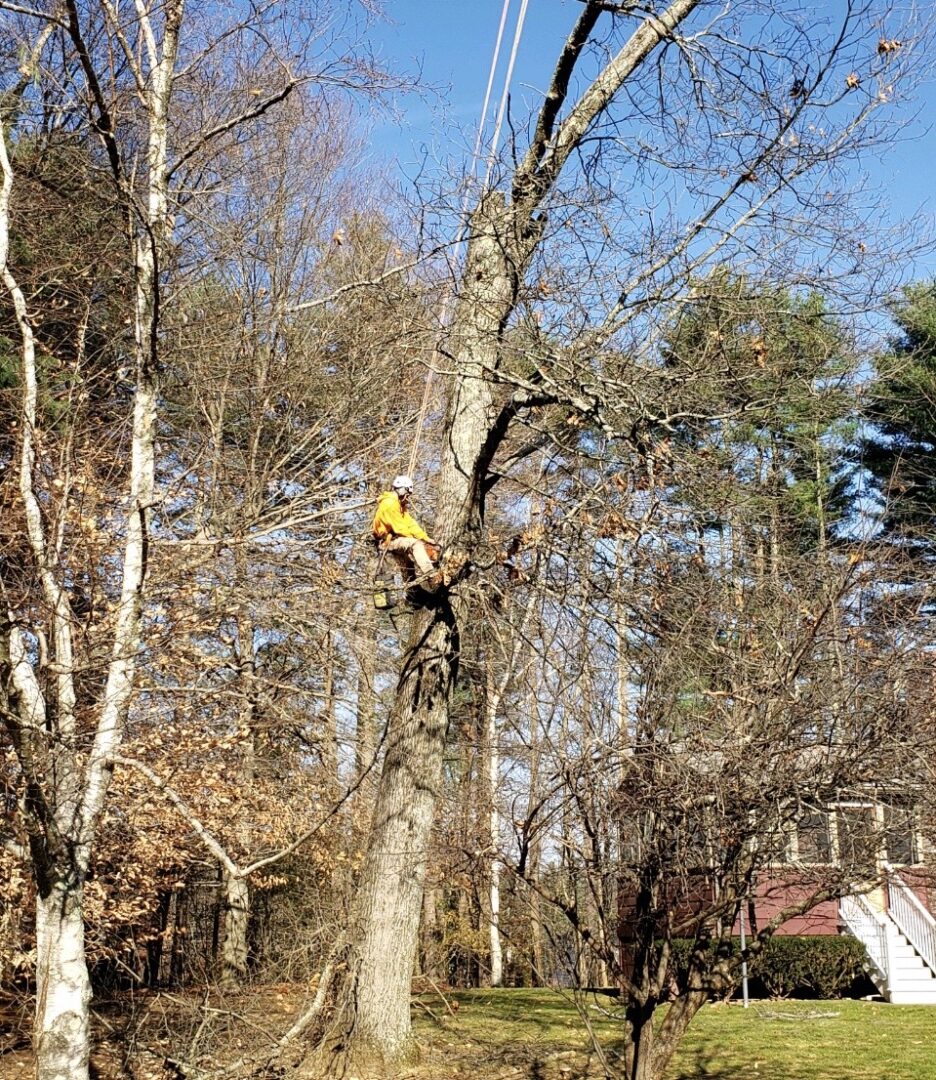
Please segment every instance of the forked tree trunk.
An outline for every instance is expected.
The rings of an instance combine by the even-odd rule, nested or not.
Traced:
[[[37,968],[36,973],[37,1007],[34,1037],[37,1065],[36,1080],[74,1080],[87,1075],[90,1049],[89,1010],[91,991],[84,949],[83,892],[80,882],[73,880],[55,881],[47,895],[36,897]]]
[[[571,75],[605,6],[587,3],[563,49],[544,100],[530,147],[513,174],[509,206],[502,192],[486,192],[473,216],[452,337],[455,374],[443,432],[436,536],[449,551],[470,554],[481,537],[487,469],[514,413],[496,408],[493,392],[502,337],[516,302],[518,288],[544,232],[547,220],[539,211],[565,164],[628,77],[695,7],[700,0],[674,0],[666,10],[645,19],[558,123],[569,90]],[[455,589],[432,609],[415,617],[388,726],[387,753],[376,804],[374,825],[363,866],[352,960],[352,1025],[346,1055],[378,1057],[391,1064],[403,1057],[410,1035],[409,988],[417,945],[426,852],[440,778],[450,696],[457,673],[460,619],[467,613],[468,599]]]
[[[143,593],[147,568],[148,516],[154,503],[154,447],[157,400],[158,259],[169,229],[167,151],[169,102],[184,0],[172,0],[163,6],[161,50],[157,46],[148,13],[140,9],[137,16],[146,36],[148,61],[145,104],[147,119],[145,228],[134,238],[136,279],[135,344],[136,374],[121,586],[105,686],[97,707],[97,722],[92,746],[85,759],[76,753],[70,616],[53,604],[56,662],[59,668],[55,698],[57,713],[31,709],[18,728],[20,748],[44,720],[52,734],[52,769],[38,769],[30,751],[20,756],[30,785],[42,793],[36,801],[44,828],[30,836],[37,883],[37,996],[34,1031],[38,1080],[83,1080],[88,1076],[90,1053],[90,984],[84,947],[83,887],[113,771],[112,757],[120,746],[134,685],[141,638]],[[20,484],[33,552],[47,596],[55,600],[63,593],[63,577],[45,539],[42,520],[32,520],[30,508],[35,501],[30,440],[24,438]],[[31,428],[36,422],[35,399],[28,386],[35,383],[34,343],[28,317],[21,307],[21,294],[7,267],[4,253],[4,277],[15,305],[23,339],[24,417]],[[76,15],[68,29],[85,64],[90,62]],[[15,682],[21,691],[37,681],[22,656]],[[7,193],[12,177],[5,150],[1,156]],[[114,139],[111,128],[100,126],[105,141]],[[114,160],[120,159],[116,143],[110,142]],[[45,752],[42,741],[32,747]],[[4,233],[8,223],[4,207]]]
[[[356,916],[357,941],[354,959],[353,1014],[350,1055],[392,1064],[405,1057],[410,1036],[410,986],[417,946],[428,843],[440,784],[450,699],[457,674],[460,646],[458,626],[467,604],[456,589],[440,597],[431,609],[416,613],[403,661],[395,701],[388,723],[387,750],[362,874]],[[505,217],[502,197],[488,197],[475,216],[467,260],[466,288],[454,321],[459,376],[453,386],[446,426],[447,437],[442,454],[436,535],[447,548],[469,552],[480,533],[483,504],[481,487],[487,436],[495,417],[491,387],[484,375],[496,365],[500,330],[512,303],[513,292],[502,231]]]

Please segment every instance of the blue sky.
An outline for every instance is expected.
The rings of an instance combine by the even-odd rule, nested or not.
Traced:
[[[438,89],[438,95],[414,95],[398,100],[400,122],[380,121],[372,134],[372,155],[380,161],[392,159],[402,187],[425,160],[468,160],[482,102],[502,5],[501,0],[386,0],[388,21],[376,25],[371,40],[384,63],[398,70],[420,71],[424,82]],[[909,219],[935,221],[936,133],[929,129],[936,116],[936,82],[929,80],[910,104],[901,108],[901,118],[913,120],[899,141],[882,154],[864,157],[862,164],[873,184],[884,191],[893,222]],[[531,0],[512,85],[513,112],[525,114],[524,104],[537,102],[560,46],[581,10],[580,0]],[[914,268],[914,276],[936,273],[936,255],[923,254]],[[521,0],[513,1],[502,53],[502,68],[511,42],[514,18]],[[844,6],[841,0],[812,5],[818,11],[834,16]]]

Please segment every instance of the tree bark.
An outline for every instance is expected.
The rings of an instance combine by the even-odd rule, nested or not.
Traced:
[[[450,696],[456,681],[460,649],[459,622],[468,602],[456,588],[439,596],[432,608],[415,614],[388,726],[387,747],[368,848],[365,855],[356,914],[359,940],[356,950],[351,1054],[393,1063],[404,1058],[410,1035],[410,985],[417,945],[427,848],[441,775]],[[470,553],[480,533],[483,516],[482,476],[487,434],[495,420],[491,387],[484,374],[496,366],[499,332],[512,304],[513,289],[503,241],[504,214],[502,197],[488,197],[476,213],[467,259],[466,290],[455,316],[458,376],[453,387],[446,425],[448,435],[442,455],[437,536],[445,547]]]
[[[221,984],[227,986],[236,986],[244,981],[248,972],[248,927],[250,906],[248,881],[244,877],[230,874],[227,870],[223,870],[222,883],[223,896],[224,928],[221,952]]]
[[[655,1033],[650,1066],[652,1080],[662,1080],[666,1073],[670,1062],[691,1021],[704,1003],[708,994],[698,986],[679,996],[671,1005],[661,1025]]]
[[[653,1019],[654,1005],[628,1004],[625,1014],[625,1025],[627,1034],[625,1056],[625,1075],[628,1080],[656,1080],[654,1069],[654,1036]]]
[[[257,740],[260,718],[255,629],[248,600],[238,602],[237,619],[237,665],[239,688],[242,698],[239,714],[239,723],[243,733],[244,743],[239,770],[242,789],[249,795],[254,785],[256,774]],[[250,885],[245,877],[233,873],[221,864],[221,908],[222,920],[220,982],[225,987],[234,987],[246,978],[248,969],[248,933],[250,914]],[[235,585],[240,595],[248,596],[249,571],[244,544],[235,546]],[[237,838],[245,860],[249,862],[253,836],[249,821],[242,816],[237,829]]]
[[[53,618],[56,677],[54,708],[49,710],[35,691],[38,682],[17,635],[10,641],[13,679],[18,691],[20,718],[10,718],[34,813],[30,839],[37,890],[37,996],[34,1029],[38,1076],[43,1080],[82,1080],[88,1075],[90,1052],[90,986],[84,947],[83,886],[90,865],[92,848],[112,777],[112,756],[119,747],[134,685],[141,639],[142,603],[147,566],[148,516],[154,501],[154,440],[157,394],[158,263],[168,231],[167,116],[182,13],[182,0],[172,0],[164,12],[161,53],[157,50],[147,12],[140,12],[140,23],[148,34],[149,84],[145,101],[148,126],[146,156],[147,175],[145,223],[132,239],[136,270],[135,369],[129,491],[121,569],[122,579],[105,687],[98,703],[93,745],[84,761],[76,753],[71,615],[67,608],[62,573],[35,509],[33,430],[36,426],[34,340],[22,295],[6,263],[8,203],[12,174],[2,138],[0,153],[4,198],[0,213],[4,243],[0,261],[22,335],[24,437],[21,456],[20,489],[32,553]],[[91,65],[75,6],[68,4],[69,32],[87,75]],[[119,157],[114,149],[115,182],[123,194]],[[37,731],[52,734],[41,743],[34,742]],[[114,138],[109,123],[104,130],[105,141]]]
[[[436,793],[439,787],[447,718],[447,704],[457,661],[458,643],[455,621],[447,604],[444,609],[416,616],[413,636],[404,663],[397,700],[389,721],[391,730],[360,887],[357,915],[360,938],[357,954],[353,1036],[354,1052],[391,1061],[403,1058],[410,1031],[410,988],[418,931],[428,841]]]
[[[376,708],[376,696],[374,687],[377,665],[377,637],[376,614],[372,604],[366,598],[359,623],[360,636],[357,655],[358,670],[356,704],[355,764],[355,778],[358,783],[362,781],[365,774],[372,766],[376,743],[374,735],[374,723]],[[363,800],[360,791],[355,801],[356,807]]]
[[[469,558],[481,536],[488,468],[520,403],[498,409],[493,394],[502,337],[517,300],[519,287],[547,224],[538,212],[572,154],[631,74],[695,7],[699,0],[676,0],[662,13],[647,18],[558,122],[569,93],[571,75],[603,8],[588,2],[568,39],[553,74],[530,147],[514,173],[509,206],[502,192],[486,191],[471,218],[466,259],[453,326],[454,376],[441,451],[437,526],[433,533],[452,556],[462,553]],[[362,871],[353,962],[352,1023],[347,1053],[394,1063],[404,1057],[410,1035],[409,988],[417,945],[426,852],[441,772],[450,696],[455,684],[459,654],[459,625],[467,613],[468,599],[457,586],[438,597],[432,608],[415,616],[388,725],[387,752],[375,808],[374,823]]]
[[[37,1080],[74,1080],[87,1075],[90,1051],[89,1009],[91,991],[84,949],[83,892],[80,882],[73,877],[55,881],[48,893],[37,897],[36,910],[37,965],[36,974],[37,999],[34,1038]]]
[[[441,936],[439,922],[439,905],[441,897],[441,891],[437,885],[425,889],[423,906],[422,929],[423,940],[420,958],[420,973],[435,981],[441,981],[445,977],[440,968],[440,948]]]

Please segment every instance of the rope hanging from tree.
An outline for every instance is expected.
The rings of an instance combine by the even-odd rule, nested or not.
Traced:
[[[511,82],[524,26],[529,0],[521,0],[513,41],[501,93],[494,130],[487,156],[485,172],[481,188],[482,194],[487,190],[493,169],[507,107]],[[490,100],[511,0],[503,0],[502,10],[468,174],[469,181],[474,177],[480,156]],[[432,362],[427,368],[421,405],[417,421],[407,472],[411,477],[415,473],[422,430],[428,410],[435,365],[439,352],[436,346]],[[455,263],[457,267],[467,235],[467,215],[471,189],[466,183],[459,214],[459,229],[455,246]],[[440,315],[440,328],[443,333],[450,320],[454,298],[454,289],[450,283],[446,290]]]

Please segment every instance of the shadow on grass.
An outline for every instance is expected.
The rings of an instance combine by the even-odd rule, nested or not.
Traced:
[[[799,1069],[786,1061],[781,1065],[754,1059],[742,1066],[736,1062],[726,1063],[723,1053],[712,1052],[703,1047],[697,1047],[691,1050],[687,1049],[684,1044],[675,1063],[670,1066],[667,1080],[756,1080],[816,1080],[818,1075],[814,1068]],[[838,1074],[822,1073],[829,1080]]]
[[[719,1080],[739,1080],[739,1073],[736,1066],[727,1066],[714,1055],[701,1048],[697,1048],[691,1055],[681,1053],[677,1068],[671,1071],[672,1080]],[[788,1080],[797,1080],[792,1075]]]
[[[570,1029],[578,1027],[578,1022],[565,999],[553,991],[543,990],[520,992],[499,990],[493,992],[455,991],[447,995],[461,1006],[459,1017],[471,1025],[474,1038],[500,1043],[510,1038],[510,1027],[515,1024],[525,1042],[535,1041],[538,1036],[546,1039],[560,1037]]]

